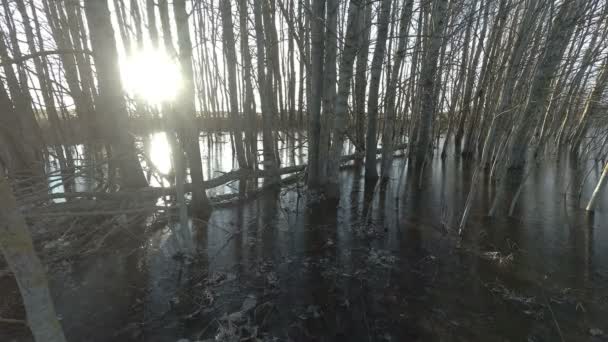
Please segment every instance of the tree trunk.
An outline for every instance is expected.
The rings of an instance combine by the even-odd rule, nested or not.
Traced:
[[[148,31],[153,48],[158,48],[158,32],[156,22],[155,5],[154,0],[146,0],[146,11],[148,23]]]
[[[493,151],[499,137],[503,136],[506,129],[504,127],[508,117],[513,117],[511,112],[513,109],[512,101],[514,93],[516,89],[517,76],[522,66],[522,60],[532,37],[532,33],[536,25],[538,13],[538,0],[532,0],[525,11],[525,15],[520,24],[517,31],[516,38],[509,56],[508,66],[505,74],[501,94],[496,93],[496,98],[500,99],[497,107],[492,119],[487,120],[490,124],[482,150],[489,152]],[[490,164],[491,158],[487,157],[485,162]]]
[[[391,0],[382,0],[379,12],[377,39],[371,66],[371,70],[367,112],[368,116],[367,121],[368,125],[366,139],[365,178],[373,180],[378,178],[376,166],[377,138],[376,139],[377,130],[378,102],[380,82],[382,71],[382,67],[385,54],[386,44],[388,33],[388,28],[391,11]]]
[[[4,174],[0,167],[0,247],[4,257],[18,284],[26,312],[28,324],[36,342],[62,342],[66,341],[59,321],[55,312],[53,301],[50,293],[44,267],[36,254],[26,222],[21,214],[7,179]]]
[[[529,139],[532,132],[531,128],[535,127],[545,108],[545,104],[550,93],[550,85],[559,66],[565,50],[568,45],[581,9],[585,8],[579,0],[566,0],[562,5],[559,12],[557,14],[547,41],[544,55],[539,64],[531,84],[530,99],[515,130],[510,153],[510,168],[521,168],[524,164]]]
[[[397,82],[399,77],[401,66],[406,54],[407,46],[407,34],[410,24],[413,6],[413,0],[408,0],[402,8],[400,18],[399,39],[391,74],[385,97],[385,104],[386,112],[384,120],[385,123],[382,135],[382,148],[381,175],[382,179],[388,179],[393,156],[393,136],[395,132],[396,109],[395,100],[396,102]]]
[[[335,114],[333,122],[333,139],[328,162],[327,186],[326,193],[329,199],[339,200],[340,196],[339,185],[339,174],[340,158],[343,150],[344,140],[348,125],[347,118],[347,102],[349,98],[354,62],[357,55],[358,45],[360,41],[357,35],[360,31],[360,21],[361,9],[363,5],[363,0],[349,0],[349,6],[346,36],[340,65],[338,91],[335,102]]]
[[[65,136],[61,125],[48,76],[49,74],[46,62],[42,62],[42,58],[34,58],[33,60],[40,88],[40,92],[44,102],[44,109],[52,129],[53,137],[56,143],[54,147],[63,174],[68,176],[68,166],[66,161],[66,157],[63,146],[61,144]],[[30,20],[23,0],[16,0],[17,7],[22,18],[26,36],[27,44],[31,54],[33,54],[37,51],[35,43],[34,33],[30,24]],[[64,176],[63,182],[66,190],[71,189],[71,182]]]
[[[203,186],[204,180],[202,168],[201,154],[199,142],[199,130],[195,113],[194,90],[192,60],[192,48],[188,23],[188,15],[185,4],[185,0],[174,0],[173,4],[177,33],[179,52],[179,59],[182,72],[182,77],[183,87],[178,96],[176,109],[181,119],[180,126],[180,138],[185,149],[193,185],[192,192],[192,200],[191,205],[193,214],[199,217],[204,218],[209,216],[212,209]]]
[[[324,49],[324,34],[323,30],[325,14],[325,0],[313,0],[310,17],[311,25],[311,63],[310,88],[311,92],[308,103],[309,122],[308,145],[308,176],[307,183],[309,188],[316,189],[321,185],[320,172],[321,164],[319,151],[321,147],[319,146],[321,133],[321,100],[323,92],[323,71]]]
[[[256,117],[257,115],[255,110],[253,89],[251,80],[252,76],[252,67],[251,54],[249,48],[249,41],[248,37],[249,33],[247,25],[248,19],[247,0],[238,0],[239,8],[239,13],[241,54],[243,69],[243,75],[245,91],[245,95],[243,109],[248,125],[246,132],[246,137],[248,148],[248,164],[250,168],[257,169],[257,132],[256,128],[257,122]]]
[[[605,184],[608,177],[608,162],[605,166],[603,171],[598,182],[590,199],[586,208],[587,211],[594,211],[596,202],[601,193],[601,191]]]
[[[32,149],[28,145],[23,143],[23,138],[18,117],[12,102],[8,95],[2,80],[0,78],[0,108],[2,108],[2,115],[0,115],[0,169],[7,168],[10,178],[19,179],[27,179],[34,175],[38,175],[42,179],[42,164]]]
[[[580,148],[581,143],[584,139],[588,129],[590,120],[597,112],[600,105],[601,97],[608,85],[608,57],[606,57],[595,85],[592,91],[589,95],[579,122],[576,127],[575,132],[574,139],[572,143],[572,151],[578,152]]]
[[[274,109],[273,82],[272,75],[266,74],[266,62],[268,62],[268,70],[272,70],[272,63],[268,60],[266,48],[265,43],[266,38],[262,11],[264,10],[262,0],[256,0],[254,3],[254,14],[256,37],[258,72],[258,85],[262,109],[263,150],[264,158],[264,170],[268,172],[265,180],[273,183],[278,181],[279,177],[277,173],[278,168],[275,150],[273,132]]]
[[[234,143],[238,162],[240,168],[248,168],[245,152],[243,145],[242,132],[242,121],[239,114],[238,107],[238,93],[236,75],[237,60],[234,35],[233,31],[232,12],[231,4],[230,0],[221,0],[220,9],[222,18],[223,44],[224,52],[226,56],[228,72],[228,81],[230,105],[230,112],[232,121],[234,138]]]
[[[434,4],[434,8],[432,16],[432,20],[431,35],[427,53],[422,65],[420,81],[421,85],[421,116],[419,134],[419,139],[417,139],[416,152],[416,165],[418,169],[422,169],[426,159],[429,148],[432,142],[432,127],[435,111],[436,104],[433,96],[435,87],[437,64],[441,43],[443,39],[442,35],[444,24],[446,19],[447,0],[437,0]]]
[[[357,153],[361,155],[361,159],[364,157],[363,152],[365,149],[365,112],[368,64],[368,60],[370,45],[370,38],[372,10],[372,3],[366,4],[364,13],[360,15],[361,27],[359,50],[356,63],[356,69],[353,101],[354,105],[355,125],[355,148]]]
[[[335,113],[337,69],[336,68],[336,62],[338,46],[338,28],[339,2],[336,0],[326,0],[326,5],[327,17],[325,23],[325,40],[324,44],[325,50],[325,55],[323,71],[323,92],[320,139],[319,146],[319,167],[320,173],[319,177],[322,182],[329,181],[328,175],[330,142],[330,137]]]
[[[30,168],[19,170],[19,176],[23,178],[35,177],[37,182],[41,181],[44,174],[42,155],[42,151],[43,143],[41,138],[40,129],[36,121],[34,113],[31,104],[31,98],[29,92],[24,92],[10,64],[4,64],[3,67],[10,96],[10,100],[6,101],[11,104],[12,110],[2,107],[10,124],[8,127],[12,130],[11,134],[18,136],[22,141],[23,151],[28,155],[24,158],[28,161]],[[0,58],[3,60],[8,60],[8,50],[4,41],[4,36],[0,28]],[[8,100],[8,93],[6,97]]]
[[[461,79],[466,80],[464,88],[464,98],[455,99],[462,103],[459,113],[460,113],[454,139],[455,152],[460,153],[462,138],[464,134],[464,129],[465,123],[468,113],[468,108],[470,108],[470,104],[468,103],[466,94],[470,83],[472,87],[473,80],[471,78],[475,73],[475,69],[469,69],[469,64],[476,68],[477,66],[469,61],[469,53],[473,44],[471,40],[471,34],[473,27],[474,20],[473,19],[476,8],[476,1],[470,5],[471,7],[469,14],[471,18],[468,22],[464,40],[463,56],[461,66]]]
[[[120,182],[122,188],[140,188],[148,185],[136,153],[133,137],[126,131],[127,123],[127,109],[120,77],[120,71],[118,65],[118,56],[113,28],[110,19],[110,13],[106,1],[85,0],[85,11],[88,23],[97,75],[99,90],[99,95],[96,107],[98,115],[103,115],[107,117],[105,121],[105,135],[110,142],[121,175]]]

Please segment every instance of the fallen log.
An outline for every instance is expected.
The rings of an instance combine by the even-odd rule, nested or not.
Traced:
[[[89,191],[52,193],[25,197],[19,201],[21,205],[25,205],[37,202],[42,200],[59,199],[87,198],[106,199],[115,199],[117,200],[124,199],[149,198],[175,194],[175,187],[148,187],[136,190],[123,190],[115,192]],[[219,176],[203,182],[203,187],[206,189],[214,188],[236,180],[255,178],[261,178],[268,174],[263,170],[256,170],[241,169],[225,173]],[[291,166],[279,169],[279,175],[283,175],[303,171],[307,165],[298,165],[296,166]],[[190,192],[192,186],[190,182],[185,185],[185,191]]]
[[[41,201],[57,199],[63,199],[86,198],[95,199],[124,200],[150,199],[155,197],[175,195],[175,187],[148,187],[136,190],[124,190],[113,192],[90,191],[54,193],[23,197],[19,201],[20,205],[24,206]],[[268,171],[262,170],[240,169],[224,173],[217,177],[204,181],[202,186],[206,189],[210,189],[238,180],[257,178],[262,178],[268,175]],[[291,174],[304,171],[308,165],[305,164],[285,167],[278,169],[278,175]],[[364,156],[364,153],[357,153],[353,154],[345,155],[340,158],[341,163],[346,163],[355,160]],[[406,143],[394,147],[394,151],[400,150],[406,147]],[[190,192],[192,185],[190,182],[185,185],[185,192]],[[238,194],[228,194],[223,196],[238,197]],[[383,149],[378,149],[377,153],[381,154]],[[284,183],[285,179],[280,182]],[[257,188],[255,191],[261,190]]]

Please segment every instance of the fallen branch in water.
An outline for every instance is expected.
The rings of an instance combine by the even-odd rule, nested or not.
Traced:
[[[34,196],[27,196],[19,200],[21,205],[27,205],[42,201],[46,201],[54,199],[63,199],[86,198],[110,200],[132,200],[151,199],[157,197],[175,195],[175,187],[148,187],[136,190],[123,190],[115,192],[91,191],[54,193],[46,194],[38,194]],[[247,179],[258,178],[262,178],[268,175],[268,171],[262,170],[241,169],[225,173],[217,177],[204,181],[203,186],[206,190],[217,187],[233,181]],[[294,174],[306,170],[307,164],[291,166],[278,169],[278,175]],[[341,156],[341,163],[347,163],[363,156],[365,154],[359,153]],[[225,200],[221,196],[226,196],[231,199],[240,195],[238,194],[229,194],[225,195],[217,196],[215,202]],[[192,187],[192,183],[186,183],[184,188],[185,192],[190,192]],[[402,149],[407,145],[403,144],[395,147],[395,151]],[[382,154],[382,149],[378,149],[378,154]],[[285,183],[286,179],[282,179],[280,183]],[[260,189],[253,190],[258,192]],[[247,194],[248,199],[251,196]]]

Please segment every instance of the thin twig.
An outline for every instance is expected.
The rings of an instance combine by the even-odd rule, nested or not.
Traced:
[[[546,302],[552,317],[553,321],[555,325],[559,335],[562,342],[565,342],[561,329],[555,315],[553,310],[552,309],[550,302],[543,291],[541,289],[541,292]]]
[[[4,318],[0,317],[0,323],[11,324],[19,324],[26,325],[27,327],[27,322],[24,320],[14,319]]]

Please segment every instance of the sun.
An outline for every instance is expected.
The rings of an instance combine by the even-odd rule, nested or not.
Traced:
[[[180,89],[182,82],[180,70],[176,60],[169,57],[164,51],[158,50],[143,50],[128,57],[125,61],[121,63],[121,76],[124,85],[127,91],[130,95],[139,97],[150,105],[157,105],[174,100]]]

